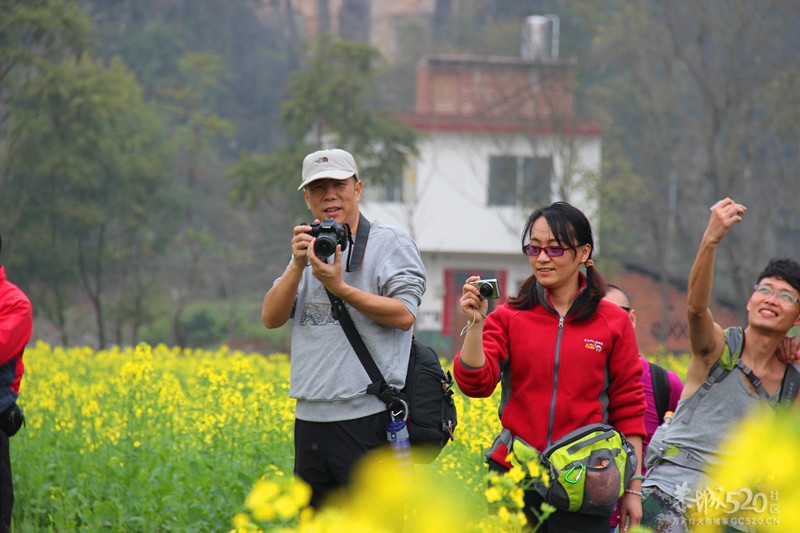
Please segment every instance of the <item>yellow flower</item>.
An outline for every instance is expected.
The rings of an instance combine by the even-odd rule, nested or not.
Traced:
[[[497,513],[500,519],[504,522],[508,522],[511,518],[511,514],[506,506],[501,506],[498,511]]]
[[[299,508],[305,507],[310,501],[312,492],[311,487],[300,479],[294,478],[291,485],[291,490],[294,503]]]
[[[530,460],[526,465],[527,470],[530,476],[535,478],[538,477],[543,476],[542,468],[538,460]]]
[[[498,486],[493,485],[488,487],[485,491],[485,495],[487,502],[492,503],[496,503],[502,499],[502,492]]]
[[[259,520],[272,520],[276,514],[272,504],[273,500],[280,494],[280,488],[276,483],[262,479],[258,479],[245,501],[245,506],[253,512],[253,516]]]
[[[714,482],[712,487],[698,491],[699,500],[692,509],[692,517],[698,521],[694,530],[698,532],[717,532],[721,521],[739,521],[743,524],[761,525],[772,533],[794,532],[800,520],[800,488],[796,481],[796,473],[800,468],[800,460],[797,451],[800,446],[800,434],[796,420],[796,413],[788,411],[777,414],[768,409],[754,411],[731,431],[721,447],[722,464],[710,474]]]
[[[511,500],[518,509],[523,509],[525,504],[524,503],[524,491],[521,487],[517,487],[517,488],[509,493],[509,496]]]
[[[288,496],[280,496],[274,503],[274,508],[276,513],[282,520],[286,520],[294,516],[298,511],[298,507],[294,499]]]
[[[525,479],[526,475],[524,468],[512,468],[504,475],[509,479],[515,483],[518,483]]]
[[[233,520],[233,524],[236,531],[245,530],[249,529],[252,524],[247,514],[243,513],[237,513]]]

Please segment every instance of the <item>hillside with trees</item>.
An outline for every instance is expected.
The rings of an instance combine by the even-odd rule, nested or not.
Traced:
[[[723,244],[718,296],[743,302],[757,269],[771,256],[799,256],[800,208],[791,194],[798,183],[799,36],[800,4],[786,0],[541,1],[436,0],[433,15],[398,19],[396,50],[390,60],[369,44],[326,35],[310,36],[291,0],[80,0],[0,0],[0,230],[4,240],[1,260],[12,278],[30,294],[36,313],[35,336],[56,343],[102,346],[162,342],[184,346],[210,346],[229,341],[260,349],[285,349],[283,331],[267,332],[259,322],[260,303],[268,286],[284,267],[289,227],[307,215],[296,187],[302,156],[329,138],[373,162],[363,175],[369,181],[401,170],[406,156],[414,153],[416,135],[392,117],[413,107],[415,66],[423,54],[437,52],[519,55],[521,22],[525,15],[555,13],[561,20],[561,55],[577,60],[579,112],[600,118],[603,125],[601,256],[607,262],[632,261],[671,279],[685,279],[710,205],[726,195],[748,205],[748,224]],[[369,32],[366,23],[345,36],[359,39]],[[317,2],[323,15],[331,2]],[[370,2],[344,2],[362,8]]]

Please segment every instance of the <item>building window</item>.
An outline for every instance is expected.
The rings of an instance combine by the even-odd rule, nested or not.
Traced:
[[[381,175],[381,196],[380,200],[386,202],[403,202],[403,174],[391,174],[387,172],[383,172]]]
[[[551,193],[551,183],[553,172],[552,157],[491,156],[489,163],[489,183],[488,206],[546,205],[550,203]]]
[[[344,0],[339,15],[339,31],[340,35],[343,39],[367,43],[369,42],[370,32],[370,5],[369,0]]]

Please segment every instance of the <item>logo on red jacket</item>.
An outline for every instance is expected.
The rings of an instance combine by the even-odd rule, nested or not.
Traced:
[[[590,350],[598,352],[602,352],[603,348],[603,342],[590,339],[584,339],[585,347]]]

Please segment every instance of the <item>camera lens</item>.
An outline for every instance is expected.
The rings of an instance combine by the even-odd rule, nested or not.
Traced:
[[[479,289],[479,291],[482,297],[487,298],[491,297],[493,295],[494,291],[492,284],[488,283],[482,283]]]
[[[336,236],[326,232],[317,237],[314,247],[314,252],[320,259],[325,259],[334,254],[337,244]]]

